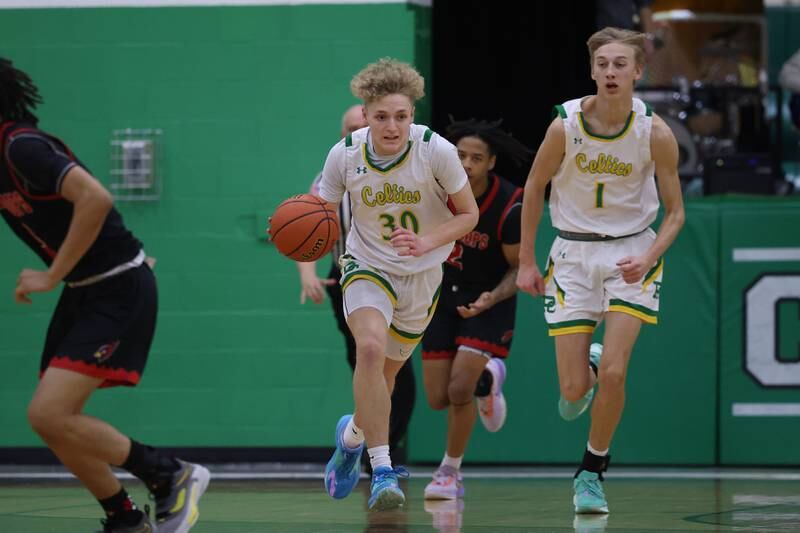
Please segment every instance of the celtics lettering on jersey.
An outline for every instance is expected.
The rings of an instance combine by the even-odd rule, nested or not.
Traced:
[[[609,174],[621,176],[627,176],[631,174],[633,170],[633,164],[620,161],[617,157],[605,154],[601,152],[596,159],[588,160],[588,156],[584,153],[580,153],[575,156],[575,161],[578,168],[582,173],[601,174]]]
[[[370,185],[364,186],[361,190],[362,201],[369,207],[373,207],[377,205],[382,206],[388,204],[420,204],[421,194],[418,190],[411,191],[407,190],[401,185],[384,183],[383,188],[375,192]]]
[[[364,205],[371,208],[389,205],[412,205],[421,203],[422,195],[419,190],[407,190],[403,185],[384,183],[382,189],[374,191],[371,185],[363,186],[361,190],[361,198]],[[408,209],[398,214],[394,213],[382,212],[377,215],[382,227],[381,237],[385,241],[390,240],[392,232],[399,226],[419,234],[419,220],[412,210]]]
[[[364,263],[392,274],[404,276],[439,267],[449,254],[453,244],[447,243],[420,256],[402,255],[391,244],[391,235],[397,228],[404,228],[418,234],[425,235],[454,217],[447,205],[448,196],[462,190],[468,183],[454,146],[424,126],[412,124],[406,149],[396,157],[381,159],[372,155],[369,148],[370,128],[363,128],[352,133],[332,148],[327,159],[320,182],[320,196],[329,201],[337,202],[347,193],[351,224],[347,237],[346,252]]]
[[[618,236],[633,234],[644,230],[655,220],[659,205],[654,176],[654,163],[649,149],[653,115],[651,111],[641,100],[634,98],[629,115],[621,129],[614,134],[598,134],[592,131],[583,115],[582,98],[569,101],[555,107],[563,123],[565,136],[564,160],[551,181],[550,209],[553,226],[560,230]]]

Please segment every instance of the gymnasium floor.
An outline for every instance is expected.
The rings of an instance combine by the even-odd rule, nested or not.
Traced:
[[[462,504],[423,502],[422,493],[432,467],[411,467],[412,478],[402,483],[408,499],[405,507],[395,512],[371,513],[366,511],[368,481],[364,478],[351,496],[339,502],[328,498],[322,487],[321,466],[212,465],[212,483],[201,503],[201,518],[192,533],[301,532],[482,532],[585,532],[618,531],[641,532],[670,531],[800,531],[800,470],[704,469],[638,469],[615,467],[607,477],[606,487],[611,513],[608,517],[575,517],[571,504],[571,470],[538,468],[506,469],[468,467],[465,471],[466,496]],[[59,469],[38,470],[0,469],[0,533],[89,532],[99,529],[100,508],[85,491]],[[141,484],[131,479],[125,483],[140,506],[147,501]]]

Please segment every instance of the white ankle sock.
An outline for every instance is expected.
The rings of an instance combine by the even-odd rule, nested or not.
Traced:
[[[603,450],[604,451],[599,451],[594,449],[588,441],[587,444],[587,450],[593,454],[593,455],[602,457],[607,455],[609,451],[609,449]]]
[[[343,440],[346,447],[350,449],[358,448],[364,441],[365,437],[363,431],[354,424],[354,417],[351,417],[343,433]]]
[[[450,457],[446,452],[440,466],[449,466],[455,468],[456,470],[460,469],[461,464],[463,459],[463,455],[458,457]]]
[[[392,467],[391,460],[389,453],[389,445],[380,445],[368,449],[368,453],[373,471],[379,467],[383,466]]]

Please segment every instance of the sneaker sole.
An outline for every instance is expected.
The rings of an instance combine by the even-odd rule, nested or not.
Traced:
[[[445,494],[441,492],[432,492],[424,491],[424,500],[435,500],[439,501],[452,500],[457,500],[457,494]]]
[[[577,498],[575,495],[573,498],[573,502],[576,514],[609,514],[608,505],[602,506],[589,506],[581,507],[578,505],[576,500]]]
[[[162,525],[156,527],[156,531],[162,532],[179,533],[187,533],[197,522],[199,518],[199,509],[198,502],[206,490],[210,481],[210,473],[208,469],[202,466],[198,465],[193,468],[191,476],[195,482],[192,487],[189,497],[189,511],[185,519],[179,525],[176,529],[172,530],[166,528]]]
[[[432,492],[424,491],[424,499],[431,501],[452,501],[460,499],[464,497],[464,491],[462,490],[453,495],[441,493]]]
[[[371,510],[377,511],[390,510],[402,506],[405,502],[405,497],[403,493],[395,490],[387,489],[380,493],[370,507]]]

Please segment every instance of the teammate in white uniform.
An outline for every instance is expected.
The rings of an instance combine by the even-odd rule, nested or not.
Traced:
[[[336,209],[346,191],[350,196],[352,222],[341,264],[345,315],[356,342],[356,366],[353,379],[355,414],[342,416],[336,428],[336,451],[326,467],[325,487],[333,498],[347,497],[359,479],[361,454],[366,439],[373,474],[369,508],[379,510],[401,506],[406,498],[397,483],[397,475],[406,471],[392,468],[388,443],[390,395],[398,371],[419,342],[435,308],[442,277],[442,264],[450,254],[454,241],[470,231],[478,221],[478,208],[454,145],[424,126],[413,124],[415,102],[424,95],[424,79],[410,65],[391,59],[382,59],[366,67],[350,81],[353,94],[364,102],[364,112],[368,126],[347,136],[332,148],[325,163],[319,189],[320,196]]]
[[[571,421],[587,409],[594,394],[594,383],[599,384],[591,415],[591,426],[586,453],[574,479],[576,513],[608,513],[608,507],[600,481],[608,463],[610,442],[621,417],[627,366],[642,322],[656,324],[664,254],[679,233],[685,218],[677,169],[678,151],[674,136],[666,123],[632,95],[635,81],[642,76],[644,57],[644,34],[608,27],[591,36],[587,43],[591,59],[591,74],[597,85],[597,94],[556,106],[558,114],[549,127],[535,159],[524,192],[518,288],[534,296],[542,294],[550,335],[554,336],[561,395],[559,406],[561,416]],[[553,224],[559,233],[546,260],[545,274],[540,273],[535,256],[536,233],[543,209],[545,188],[551,182],[550,208]],[[593,331],[601,319],[606,320],[603,344],[590,345]],[[649,228],[658,211],[658,191],[665,211],[658,235]]]

